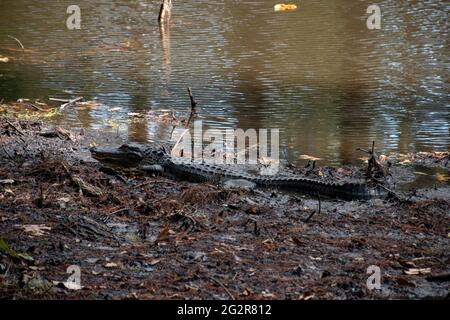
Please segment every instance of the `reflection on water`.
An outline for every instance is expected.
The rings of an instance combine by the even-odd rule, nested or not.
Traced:
[[[412,167],[414,176],[413,181],[398,184],[398,190],[404,191],[408,191],[425,188],[447,186],[445,185],[450,185],[450,178],[448,170],[442,168],[436,167],[428,167],[416,165]]]
[[[379,149],[385,152],[392,150],[403,152],[417,150],[450,149],[450,110],[448,86],[448,42],[447,13],[450,7],[445,1],[378,1],[382,11],[382,30],[367,30],[366,24],[368,1],[337,0],[331,1],[301,1],[296,11],[275,13],[273,9],[274,1],[235,0],[175,2],[170,25],[160,28],[156,19],[161,1],[77,1],[82,13],[82,30],[70,31],[65,28],[67,2],[61,1],[43,2],[35,0],[1,0],[0,5],[0,53],[15,56],[17,61],[0,64],[0,98],[8,100],[26,97],[64,96],[64,89],[103,102],[105,106],[88,110],[70,110],[53,120],[60,124],[98,128],[107,131],[109,122],[118,122],[123,136],[132,141],[143,142],[153,139],[167,139],[172,130],[143,119],[130,121],[129,113],[146,114],[150,110],[172,109],[179,112],[188,112],[189,104],[186,87],[191,86],[199,103],[199,116],[207,126],[217,128],[280,128],[281,141],[289,161],[296,161],[302,153],[325,159],[329,163],[352,162],[360,156],[354,149],[367,146],[375,139]],[[9,51],[18,46],[8,35],[18,37],[26,48],[26,52]],[[108,111],[119,106],[119,111]]]

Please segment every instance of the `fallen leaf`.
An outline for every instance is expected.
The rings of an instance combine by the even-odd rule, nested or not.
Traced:
[[[273,240],[269,239],[265,239],[267,240],[262,241],[262,243],[267,251],[273,251],[276,247],[276,245]]]
[[[403,272],[406,274],[409,275],[421,275],[430,274],[431,272],[431,268],[412,268]]]
[[[309,256],[310,259],[314,261],[322,261],[322,258],[320,257],[315,257]]]
[[[14,195],[14,191],[13,193],[12,189],[8,188],[4,188],[3,192],[4,191],[6,193],[8,193]]]
[[[305,300],[305,301],[313,299],[316,296],[312,293],[304,293],[299,296],[299,300]]]
[[[160,232],[155,242],[157,244],[163,240],[166,239],[169,234],[170,228],[169,224],[168,226],[167,224]]]
[[[109,262],[111,263],[107,263],[105,266],[105,268],[114,268],[118,267],[118,264],[117,263]]]
[[[50,231],[52,229],[42,224],[40,225],[16,225],[16,227],[22,228],[25,232],[33,234],[31,235],[33,236],[42,236],[46,234],[46,231]]]
[[[154,259],[148,263],[152,266],[153,266],[159,263],[160,263],[161,259]]]
[[[248,214],[253,215],[260,215],[261,213],[261,209],[258,207],[251,207],[246,210],[247,215]]]

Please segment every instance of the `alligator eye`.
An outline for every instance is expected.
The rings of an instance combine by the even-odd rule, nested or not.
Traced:
[[[118,148],[120,149],[118,150],[128,150],[129,148],[130,147],[126,144],[124,144]]]
[[[128,144],[126,144],[122,145],[119,149],[120,151],[129,152],[141,153],[141,149],[139,147],[127,145]]]

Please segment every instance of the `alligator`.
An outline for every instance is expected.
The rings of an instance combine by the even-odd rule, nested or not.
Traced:
[[[231,180],[245,180],[259,187],[284,189],[297,191],[303,193],[347,200],[366,200],[376,198],[384,198],[388,196],[388,192],[380,186],[370,187],[365,183],[358,182],[332,183],[303,177],[295,174],[281,175],[258,175],[239,169],[232,165],[217,164],[205,162],[197,162],[185,157],[175,157],[164,147],[160,145],[150,145],[143,147],[125,144],[119,147],[91,148],[90,150],[92,157],[102,163],[123,167],[136,167],[145,171],[160,172],[173,178],[183,180],[187,180],[195,182],[207,182],[221,184]]]

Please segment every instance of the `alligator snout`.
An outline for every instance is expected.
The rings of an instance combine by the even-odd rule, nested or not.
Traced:
[[[129,167],[137,166],[143,159],[142,153],[130,148],[124,148],[123,146],[119,148],[103,148],[91,147],[89,150],[93,158],[103,163],[110,164],[118,166]]]

